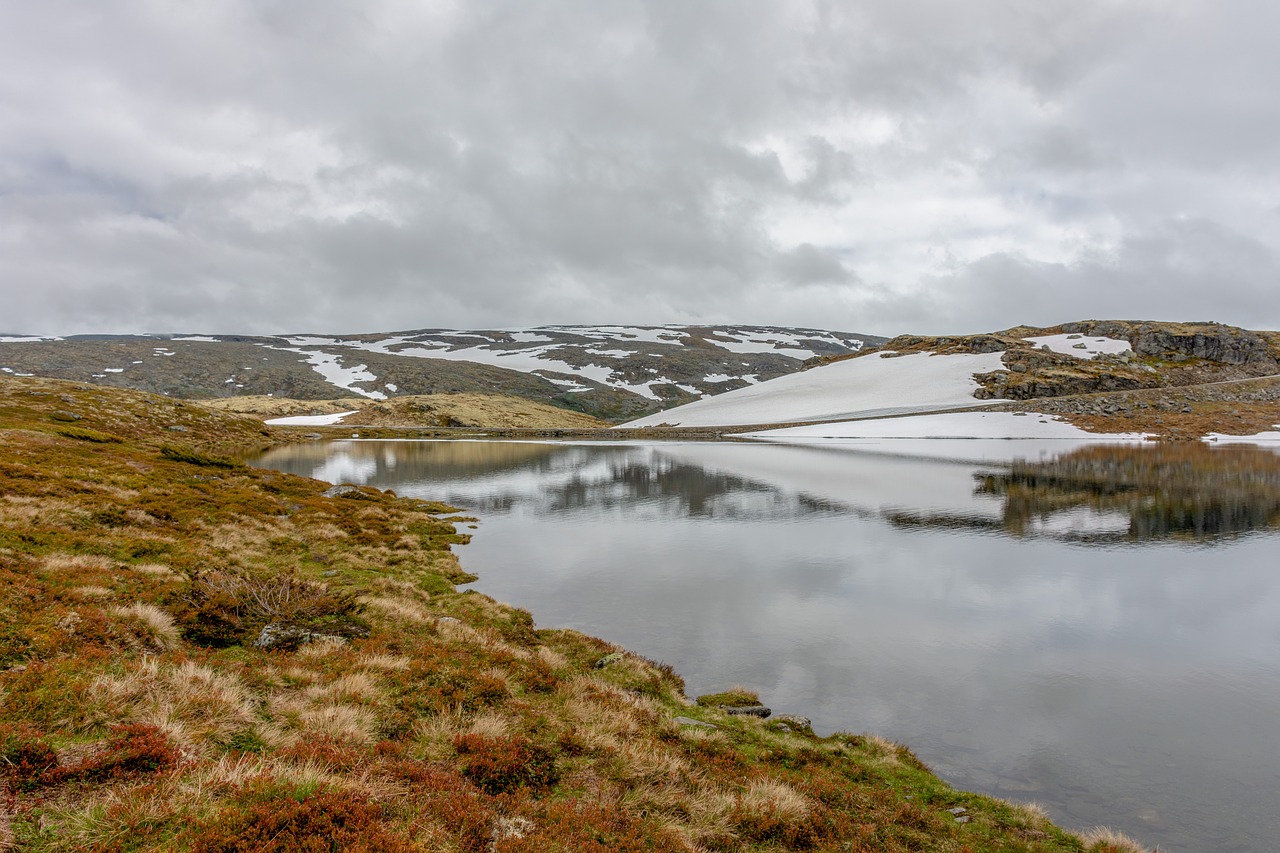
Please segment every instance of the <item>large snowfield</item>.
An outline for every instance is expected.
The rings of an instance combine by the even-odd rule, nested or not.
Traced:
[[[935,356],[929,353],[894,354],[880,353],[844,360],[663,411],[625,424],[629,427],[657,426],[664,424],[692,427],[707,427],[836,420],[931,411],[983,405],[994,401],[976,399],[972,393],[980,386],[972,375],[1002,369],[1001,353]]]

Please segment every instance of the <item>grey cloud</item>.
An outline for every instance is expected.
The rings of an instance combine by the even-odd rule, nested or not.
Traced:
[[[0,9],[0,277],[9,328],[36,332],[370,330],[389,327],[597,322],[776,322],[890,333],[953,321],[979,328],[1109,314],[1161,270],[1170,293],[1160,307],[1190,305],[1209,278],[1223,294],[1224,320],[1259,316],[1249,305],[1275,267],[1277,238],[1256,213],[1277,207],[1261,187],[1280,122],[1269,83],[1280,69],[1263,36],[1278,15],[1263,3],[1152,2],[875,2],[539,3],[242,2],[160,7],[132,0],[86,4],[52,1]]]

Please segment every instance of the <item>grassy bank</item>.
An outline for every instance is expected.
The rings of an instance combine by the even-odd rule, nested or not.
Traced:
[[[780,723],[727,713],[721,705],[750,705],[749,692],[693,704],[670,669],[573,631],[538,629],[529,614],[455,586],[469,580],[451,549],[467,540],[454,509],[365,487],[329,493],[326,483],[244,467],[236,455],[273,441],[258,422],[139,393],[48,381],[5,379],[0,391],[0,846],[31,850],[244,851],[413,851],[769,850],[1116,851],[1131,847],[1104,832],[1083,840],[1052,825],[1039,810],[952,790],[905,749],[870,735],[815,736],[799,719]]]

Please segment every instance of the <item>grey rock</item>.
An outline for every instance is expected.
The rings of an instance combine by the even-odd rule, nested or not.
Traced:
[[[963,824],[971,821],[971,817],[967,815],[962,815],[955,818],[955,822]]]
[[[270,623],[265,626],[253,643],[253,647],[265,650],[282,649],[286,650],[295,649],[310,642],[317,640],[343,640],[344,638],[329,634],[314,632],[301,627]]]
[[[714,729],[719,728],[713,724],[695,719],[685,716],[674,716],[673,721],[680,725]]]
[[[1132,350],[1138,353],[1179,359],[1198,358],[1236,365],[1253,365],[1269,369],[1280,367],[1266,341],[1251,331],[1218,326],[1214,324],[1202,324],[1193,330],[1177,333],[1144,326],[1139,328]]]
[[[165,428],[169,431],[179,433],[184,433],[188,431],[187,427],[180,425],[170,425]]]
[[[624,659],[626,655],[625,652],[613,652],[597,660],[594,665],[594,669],[602,669],[607,667]]]
[[[731,716],[754,716],[762,719],[770,717],[772,710],[762,705],[755,705],[753,706],[720,706],[720,709]]]
[[[351,495],[352,496],[357,496],[361,494],[358,488],[349,484],[344,484],[340,485],[336,485],[324,491],[321,496],[331,498]]]
[[[805,716],[790,714],[779,714],[772,717],[770,721],[770,725],[775,725],[785,729],[801,731],[810,730],[812,727],[811,720]]]
[[[76,413],[65,410],[57,410],[52,413],[51,417],[56,421],[69,422],[77,421],[82,419],[82,416]]]

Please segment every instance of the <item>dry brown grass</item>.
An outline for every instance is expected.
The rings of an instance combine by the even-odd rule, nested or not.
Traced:
[[[180,577],[180,574],[167,565],[156,563],[141,563],[126,566],[129,570],[158,578],[173,578]]]
[[[368,654],[360,657],[355,663],[359,666],[365,668],[390,672],[407,670],[410,666],[412,661],[409,657],[401,655],[379,654]]]
[[[298,714],[297,721],[300,733],[309,738],[317,735],[330,737],[335,740],[364,745],[372,744],[376,738],[377,721],[375,715],[364,707],[347,704],[325,704],[305,708]]]
[[[142,602],[136,602],[128,607],[111,607],[109,612],[121,619],[134,624],[137,628],[135,634],[144,647],[160,651],[170,651],[178,647],[181,638],[180,633],[172,616],[154,605]]]
[[[383,596],[365,596],[358,599],[361,603],[374,609],[393,619],[411,622],[418,624],[425,624],[434,621],[430,611],[420,603],[406,598],[381,595]]]
[[[122,674],[100,677],[92,684],[92,690],[107,707],[115,719],[154,725],[183,750],[196,755],[215,756],[236,731],[252,728],[257,721],[257,701],[252,692],[234,675],[190,661],[172,665],[150,658],[127,668]]]
[[[44,557],[41,561],[41,570],[48,572],[61,572],[88,570],[110,571],[117,564],[106,556],[97,555],[54,553]]]
[[[1080,837],[1085,844],[1088,853],[1148,853],[1150,849],[1123,833],[1115,831],[1108,827],[1096,827],[1081,833]]]

